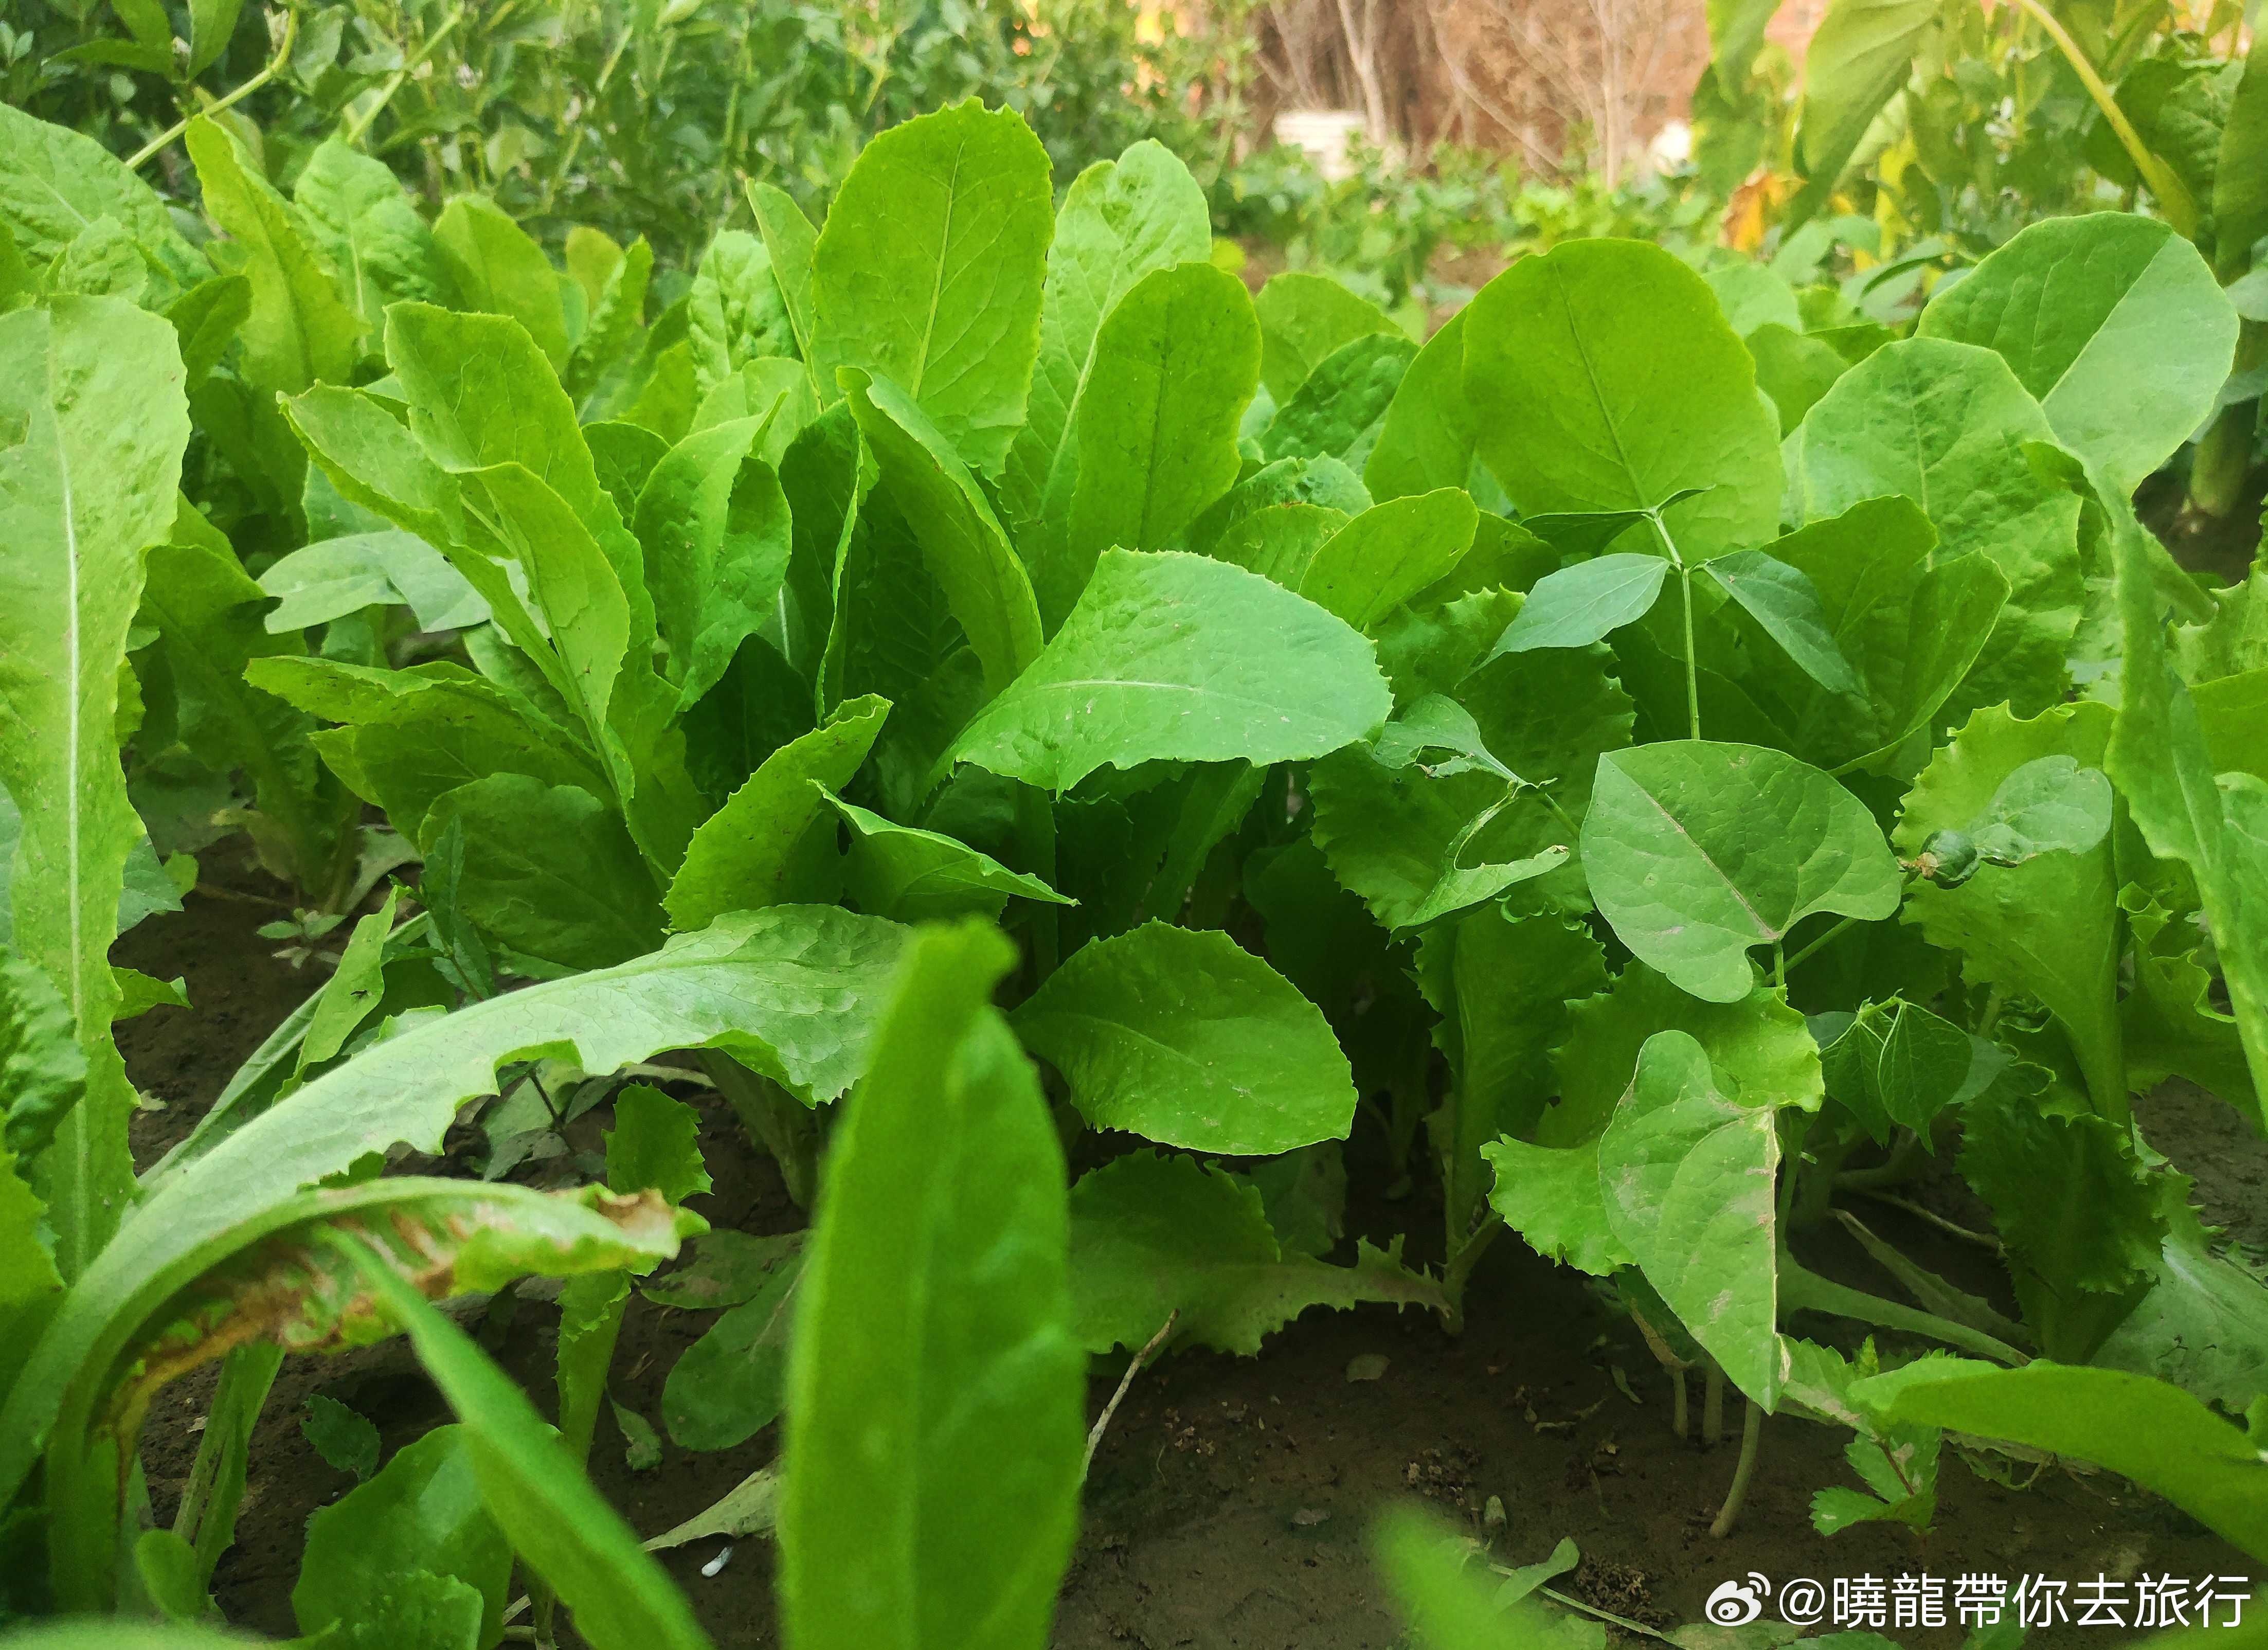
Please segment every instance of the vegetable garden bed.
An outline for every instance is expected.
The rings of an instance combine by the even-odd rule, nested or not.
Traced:
[[[1429,1644],[1775,1643],[1811,1626],[1991,1649],[2082,1629],[2053,1586],[2124,1589],[2117,1627],[2228,1626],[2268,1549],[2268,1302],[2251,1217],[2268,1061],[2268,571],[2223,585],[2179,567],[2132,503],[2226,401],[2244,322],[2195,240],[2125,212],[2037,223],[1904,314],[1746,262],[1587,239],[1517,261],[1422,343],[1341,285],[1294,272],[1252,293],[1212,261],[1204,201],[1179,160],[1139,144],[1053,198],[1047,155],[1018,117],[964,103],[867,146],[820,226],[762,184],[674,302],[649,317],[650,250],[578,231],[562,269],[490,203],[460,198],[427,225],[380,164],[335,139],[280,194],[239,131],[201,115],[185,131],[215,240],[200,247],[133,173],[86,140],[0,110],[13,285],[0,329],[10,622],[0,771],[13,803],[0,1313],[0,1609],[159,1617],[187,1644],[219,1612],[283,1633],[440,1650],[576,1635],[601,1650],[764,1641],[757,1587],[801,1646],[1390,1640],[1389,1599]],[[2268,228],[2268,206],[2233,188],[2218,232]]]

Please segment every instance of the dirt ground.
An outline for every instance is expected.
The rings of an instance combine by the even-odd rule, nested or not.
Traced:
[[[1705,1451],[1671,1435],[1668,1381],[1631,1329],[1582,1284],[1505,1240],[1476,1274],[1465,1332],[1452,1338],[1432,1318],[1377,1307],[1307,1314],[1251,1359],[1198,1352],[1171,1358],[1138,1378],[1097,1457],[1055,1639],[1063,1650],[1136,1645],[1156,1650],[1386,1650],[1400,1630],[1366,1556],[1366,1532],[1381,1506],[1416,1494],[1478,1536],[1488,1498],[1499,1498],[1507,1517],[1489,1553],[1497,1563],[1535,1563],[1572,1536],[1584,1564],[1557,1586],[1614,1614],[1659,1627],[1698,1621],[1710,1590],[1727,1579],[1933,1576],[2046,1574],[2075,1581],[2157,1573],[2244,1575],[2253,1566],[2174,1509],[2109,1474],[2049,1469],[2021,1489],[1981,1475],[1946,1451],[1936,1527],[1927,1538],[1884,1524],[1820,1537],[1806,1515],[1815,1489],[1859,1482],[1840,1455],[1845,1435],[1786,1415],[1766,1420],[1761,1463],[1740,1528],[1721,1543],[1706,1532],[1733,1470],[1731,1447]],[[255,900],[196,894],[181,914],[153,917],[120,944],[116,960],[163,977],[186,974],[194,1010],[160,1009],[121,1028],[129,1074],[159,1109],[136,1119],[136,1153],[146,1164],[186,1131],[237,1064],[319,980],[279,961],[251,931],[275,910]],[[294,1631],[288,1602],[308,1515],[352,1486],[300,1436],[305,1398],[320,1391],[372,1418],[388,1455],[447,1416],[400,1341],[337,1358],[289,1360],[258,1430],[238,1543],[216,1574],[216,1595],[231,1621],[281,1637]],[[2268,1243],[2268,1150],[2219,1101],[2173,1085],[2144,1106],[2152,1141],[2198,1177],[2210,1214],[2246,1242]],[[696,1455],[666,1444],[661,1470],[632,1473],[611,1417],[600,1418],[593,1478],[642,1535],[661,1531],[711,1504],[775,1453],[775,1428],[730,1451]],[[769,1234],[803,1225],[771,1165],[714,1098],[690,1087],[716,1190],[693,1203],[715,1226]],[[716,1577],[699,1573],[724,1543],[709,1539],[663,1556],[723,1650],[775,1644],[770,1543],[747,1538]],[[665,1374],[711,1317],[633,1300],[616,1355],[615,1396],[656,1418]],[[158,1516],[171,1517],[213,1381],[208,1367],[162,1393],[151,1413],[144,1457]],[[1874,1205],[1867,1215],[1877,1233],[2013,1315],[2015,1307],[1995,1262],[1897,1210]],[[535,1303],[473,1317],[482,1338],[549,1410],[556,1312]],[[1440,1220],[1419,1197],[1351,1209],[1349,1227],[1381,1241],[1407,1228],[1416,1258]],[[1839,1232],[1798,1246],[1808,1264],[1852,1284],[1889,1293],[1892,1286]],[[1965,1190],[1949,1178],[1915,1190],[1943,1214],[1977,1218]],[[2076,1627],[2032,1635],[2034,1648],[2120,1642],[2130,1635]],[[1892,1632],[1913,1650],[1958,1645],[1950,1629]],[[1098,1359],[1090,1399],[1098,1414],[1123,1367]],[[1350,1146],[1354,1184],[1378,1184],[1360,1133]],[[1372,1354],[1387,1359],[1378,1379],[1351,1381],[1350,1362]],[[1847,1342],[1850,1326],[1821,1320],[1798,1326]]]

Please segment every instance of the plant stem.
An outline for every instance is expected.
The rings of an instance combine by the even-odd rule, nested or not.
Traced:
[[[1798,951],[1793,957],[1786,959],[1785,968],[1792,971],[1863,919],[1847,916]],[[1784,975],[1781,981],[1784,989]]]
[[[2003,1253],[2003,1245],[1998,1238],[1963,1227],[1906,1198],[1884,1191],[1869,1188],[1858,1188],[1860,1195],[1903,1211],[1918,1219],[1955,1240],[1985,1249],[1996,1255]]]
[[[464,9],[460,5],[453,10],[442,24],[398,70],[389,76],[374,101],[349,124],[342,137],[350,146],[358,145],[370,126],[405,82],[461,21]]]
[[[1671,1378],[1673,1392],[1673,1431],[1681,1442],[1688,1440],[1690,1433],[1688,1390],[1685,1372],[1683,1368],[1671,1368],[1668,1371]]]
[[[578,125],[548,179],[541,201],[529,216],[540,216],[550,210],[558,188],[577,157],[587,126],[587,122]],[[591,120],[597,119],[597,101],[602,96],[635,31],[626,26],[593,84]]]
[[[225,111],[274,78],[288,62],[298,23],[298,12],[294,10],[287,11],[284,29],[271,61],[261,70],[227,95],[180,121],[129,158],[126,163],[129,170],[136,170],[181,136],[192,120],[200,115],[210,116]]]
[[[2168,221],[2184,239],[2194,239],[2198,230],[2198,210],[2184,185],[2144,142],[2095,69],[2066,28],[2039,0],[2016,0],[2022,11],[2038,21],[2068,63],[2164,210]]]
[[[1752,1398],[1747,1400],[1742,1445],[1731,1487],[1717,1517],[1711,1526],[1712,1536],[1721,1539],[1730,1536],[1735,1525],[1753,1475],[1759,1447],[1764,1408]]]
[[[1697,695],[1697,662],[1696,653],[1690,570],[1687,568],[1658,510],[1649,510],[1646,514],[1679,576],[1682,597],[1685,674],[1688,694],[1690,738],[1697,741],[1701,737],[1701,722]]]
[[[1178,1319],[1178,1307],[1170,1311],[1167,1318],[1152,1337],[1136,1353],[1117,1389],[1090,1431],[1082,1463],[1080,1480],[1083,1484],[1108,1425],[1139,1370],[1167,1337]]]
[[[1705,1387],[1702,1425],[1704,1447],[1713,1448],[1721,1443],[1723,1436],[1723,1403],[1725,1380],[1721,1368],[1712,1359],[1705,1364]]]
[[[1460,1333],[1463,1326],[1462,1293],[1472,1270],[1504,1227],[1501,1217],[1491,1208],[1476,1227],[1459,1243],[1452,1233],[1449,1256],[1444,1270],[1443,1289],[1451,1305],[1446,1326],[1451,1334]]]

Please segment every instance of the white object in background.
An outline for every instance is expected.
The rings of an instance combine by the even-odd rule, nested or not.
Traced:
[[[1354,168],[1348,153],[1350,140],[1366,131],[1366,119],[1361,112],[1351,110],[1285,111],[1277,114],[1272,124],[1276,141],[1298,147],[1309,157],[1327,180],[1337,181],[1352,175]]]
[[[1672,120],[1666,123],[1648,144],[1648,156],[1657,172],[1668,171],[1690,160],[1692,150],[1692,133],[1690,125],[1683,120]]]

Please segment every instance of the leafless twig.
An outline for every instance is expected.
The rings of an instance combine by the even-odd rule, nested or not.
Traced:
[[[1119,1386],[1090,1432],[1082,1464],[1081,1479],[1083,1484],[1108,1425],[1139,1370],[1167,1337],[1178,1318],[1178,1308],[1174,1308],[1161,1327],[1145,1345],[1135,1354]]]

